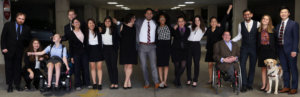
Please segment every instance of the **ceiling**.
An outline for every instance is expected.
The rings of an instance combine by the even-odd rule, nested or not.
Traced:
[[[195,3],[195,4],[184,6],[186,7],[181,7],[184,9],[188,8],[192,8],[210,5],[217,5],[228,4],[233,1],[231,0],[70,0],[71,5],[77,5],[81,6],[85,4],[90,4],[95,6],[95,7],[111,9],[122,9],[114,5],[110,5],[106,3],[109,2],[118,2],[118,4],[121,4],[134,10],[143,9],[150,7],[150,8],[157,9],[169,9],[173,7],[177,6],[180,4],[184,4],[184,2],[189,1],[194,1]],[[28,3],[36,3],[47,4],[52,4],[56,1],[54,0],[11,0],[14,1]]]

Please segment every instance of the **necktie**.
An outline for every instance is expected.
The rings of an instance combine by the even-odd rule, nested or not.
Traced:
[[[247,23],[247,29],[249,33],[251,31],[250,24],[251,23]]]
[[[21,27],[18,23],[17,32],[17,41],[19,39],[20,35],[20,29]]]
[[[150,22],[148,20],[148,28],[147,39],[147,43],[150,43]]]
[[[279,35],[279,44],[282,45],[283,45],[283,35],[284,27],[284,23],[283,21],[279,31],[280,32]]]

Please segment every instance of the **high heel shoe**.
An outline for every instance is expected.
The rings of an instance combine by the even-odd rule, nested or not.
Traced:
[[[186,84],[187,86],[191,85],[191,81],[187,81]]]

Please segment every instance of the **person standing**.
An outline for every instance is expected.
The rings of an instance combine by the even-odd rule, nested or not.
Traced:
[[[110,80],[111,83],[110,88],[111,89],[118,89],[118,74],[117,61],[118,57],[119,39],[119,35],[117,31],[116,25],[113,24],[112,18],[108,16],[104,20],[104,26],[100,29],[102,29],[102,32],[100,32],[102,37],[103,47],[103,53],[104,57],[107,67]]]
[[[279,48],[278,50],[280,63],[281,63],[283,71],[283,75],[284,87],[281,91],[280,89],[280,93],[284,93],[295,94],[297,93],[298,85],[298,77],[297,58],[297,54],[299,50],[298,46],[299,42],[299,24],[296,22],[290,19],[289,20],[290,12],[290,11],[288,7],[283,6],[283,7],[280,8],[280,11],[281,23],[277,25],[275,30],[279,32],[274,36],[277,36],[277,43]],[[292,82],[291,84],[289,83]]]
[[[13,92],[13,83],[14,83],[16,90],[21,91],[24,89],[20,87],[21,80],[22,62],[22,58],[24,50],[24,48],[29,42],[31,38],[30,29],[27,25],[24,25],[25,20],[26,18],[26,14],[20,12],[16,14],[16,20],[14,21],[9,22],[5,23],[2,31],[1,40],[1,51],[4,56],[5,64],[5,68],[6,84],[8,85],[7,92]]]
[[[188,38],[188,50],[187,67],[187,80],[186,85],[191,85],[191,81],[192,82],[192,86],[195,87],[197,86],[197,84],[199,73],[199,65],[201,53],[201,46],[200,41],[204,35],[207,29],[205,26],[203,19],[201,16],[198,15],[194,17],[193,20],[192,25],[188,27],[191,31],[191,33]],[[194,76],[192,80],[191,74],[192,68],[192,64],[194,61]]]
[[[266,66],[264,62],[264,60],[269,58],[276,59],[277,59],[276,44],[275,42],[276,40],[274,33],[274,26],[273,26],[271,17],[268,15],[264,15],[261,20],[261,25],[258,30],[257,45],[258,66],[261,67],[262,83],[262,87],[259,89],[262,91],[268,91],[269,89],[269,84],[267,78],[267,70]]]
[[[216,16],[215,18],[214,16],[210,18],[210,26],[204,36],[207,36],[206,51],[207,49],[205,60],[205,62],[208,62],[209,82],[208,80],[207,84],[211,84],[212,82],[212,75],[214,63],[215,62],[213,58],[213,47],[215,43],[221,40],[222,40],[222,35],[226,28],[226,23],[227,21],[232,8],[232,5],[229,5],[226,15],[225,15],[220,23],[220,26],[218,26],[219,23]]]
[[[171,48],[172,49],[171,52],[172,60],[174,64],[175,70],[175,80],[173,82],[176,87],[179,88],[181,87],[181,83],[180,78],[181,80],[181,75],[182,75],[185,69],[188,56],[188,38],[191,32],[189,28],[187,27],[185,19],[183,16],[179,16],[177,19],[177,23],[178,27],[173,27],[176,28],[174,34],[173,42]]]
[[[253,90],[253,88],[252,87],[255,73],[255,69],[257,61],[256,49],[257,41],[257,36],[258,28],[260,27],[260,23],[251,19],[253,17],[253,13],[248,9],[247,9],[243,11],[243,17],[245,21],[241,22],[238,27],[238,35],[231,40],[234,42],[236,42],[242,39],[242,43],[241,50],[240,64],[242,76],[242,87],[241,92],[245,92],[248,90]],[[247,76],[246,63],[249,56],[250,58],[249,63],[249,69],[248,74]]]
[[[81,23],[78,18],[74,18],[72,21],[72,31],[68,33],[65,33],[64,37],[68,40],[69,44],[70,54],[71,61],[74,65],[75,82],[75,86],[76,90],[81,90],[82,86],[89,86],[90,84],[89,66],[88,55],[86,49],[87,49],[86,46],[88,40],[87,40],[86,36],[81,28]],[[82,78],[81,80],[81,76],[83,76]]]
[[[169,69],[169,65],[171,52],[171,42],[172,36],[174,32],[174,29],[168,24],[169,19],[168,15],[167,15],[163,13],[161,14],[160,14],[158,19],[159,23],[159,25],[156,30],[156,38],[155,42],[157,47],[156,49],[157,61],[158,72],[160,80],[161,83],[160,83],[159,87],[162,88],[166,88],[168,87],[167,82],[168,73]]]
[[[124,65],[125,79],[123,88],[126,89],[131,89],[132,87],[130,78],[133,70],[132,69],[133,64],[137,64],[137,57],[136,40],[136,29],[134,25],[135,19],[135,15],[133,14],[129,14],[125,16],[125,19],[124,24],[121,25],[120,32],[120,60],[120,64],[123,65]]]
[[[94,28],[96,27],[95,21],[92,19],[88,19],[87,24],[88,22],[88,31],[85,32],[88,41],[87,42],[88,58],[90,66],[90,70],[93,84],[92,88],[95,89],[101,90],[102,88],[102,61],[104,60],[103,53],[102,42],[102,38],[98,30],[98,29]],[[98,81],[97,83],[96,81],[96,75],[97,75]],[[97,70],[97,74],[96,73]]]
[[[159,83],[157,70],[156,61],[156,51],[155,38],[155,34],[156,26],[157,26],[155,22],[152,18],[153,18],[153,11],[151,8],[147,8],[145,11],[145,18],[143,19],[138,19],[136,22],[136,32],[137,30],[136,38],[138,46],[138,52],[140,60],[144,78],[145,84],[144,88],[149,88],[150,86],[149,77],[148,79],[147,61],[147,57],[149,58],[152,76],[153,80],[155,84],[155,88],[156,90],[159,86]]]

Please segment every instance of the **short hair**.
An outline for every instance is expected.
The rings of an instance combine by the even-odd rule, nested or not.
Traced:
[[[75,10],[73,9],[69,9],[67,14],[69,14],[69,12],[74,12],[76,14]]]
[[[231,37],[231,32],[227,30],[225,30],[222,35],[222,36],[226,33],[224,32],[228,32]]]
[[[243,9],[243,15],[244,13],[249,11],[251,13],[253,12],[249,9],[245,9],[244,11]]]
[[[17,17],[22,15],[26,17],[26,14],[21,12],[19,12],[16,14],[16,18]]]
[[[146,8],[145,13],[148,11],[151,11],[153,14],[153,9],[149,8]]]
[[[217,17],[213,16],[211,18],[210,16],[209,22],[213,21],[212,20],[212,19],[216,19],[218,21]]]
[[[186,21],[185,16],[181,15],[177,17],[177,22],[179,18],[183,18],[184,20],[185,21]]]
[[[124,17],[124,23],[127,24],[128,24],[135,15],[130,13],[128,14]]]
[[[169,23],[169,15],[165,13],[161,13],[157,16],[159,16],[157,19],[157,21],[160,25],[160,22],[159,21],[161,16],[164,16],[165,20],[167,21],[164,23],[168,25]]]
[[[282,10],[286,9],[286,11],[287,9],[290,14],[290,9],[286,6],[281,6],[279,10],[279,12]]]

